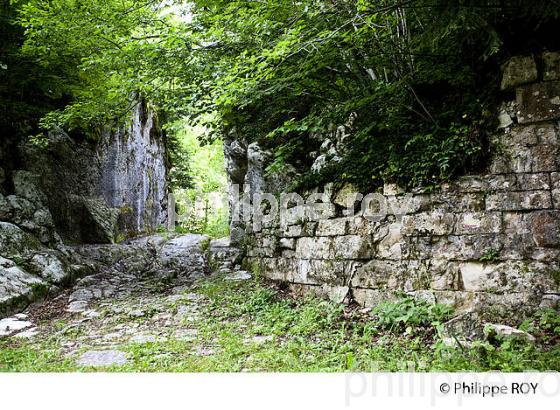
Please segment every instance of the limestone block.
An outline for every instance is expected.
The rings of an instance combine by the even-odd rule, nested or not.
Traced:
[[[348,218],[337,218],[333,219],[326,219],[318,221],[318,224],[316,232],[316,236],[328,236],[345,235],[347,230]]]
[[[368,289],[353,289],[353,295],[356,302],[360,305],[365,307],[372,308],[376,306],[380,303],[390,301],[396,301],[402,298],[402,292],[391,292],[386,290]]]
[[[555,145],[559,143],[559,133],[555,123],[543,123],[534,125],[538,139],[540,144],[550,144]]]
[[[327,298],[335,303],[343,303],[347,296],[349,291],[349,286],[336,286],[324,284],[321,290]]]
[[[301,282],[297,276],[298,269],[297,268],[297,262],[295,259],[287,258],[262,258],[260,265],[262,269],[265,276],[273,280],[279,280],[296,281]]]
[[[336,214],[336,209],[334,204],[330,203],[322,203],[319,202],[315,203],[310,203],[305,205],[305,221],[316,221],[328,219],[333,218]]]
[[[451,213],[470,211],[484,211],[485,205],[484,201],[485,197],[485,192],[478,192],[460,193],[456,191],[452,191],[448,192],[438,192],[431,195],[432,207],[434,210]]]
[[[336,194],[333,199],[333,203],[347,209],[353,209],[357,202],[358,198],[357,194],[359,193],[357,187],[350,183],[346,183]]]
[[[506,235],[513,234],[526,234],[531,233],[531,225],[529,221],[526,213],[516,212],[503,212],[502,218],[503,220],[503,230]]]
[[[553,189],[552,191],[552,195],[554,206],[554,208],[559,209],[560,209],[560,188],[558,189]]]
[[[508,112],[502,111],[498,114],[498,120],[499,126],[498,124],[498,129],[502,129],[506,128],[514,124],[512,117],[507,113]]]
[[[298,205],[290,208],[285,209],[281,207],[280,210],[281,214],[280,215],[280,220],[281,224],[285,226],[301,224],[306,218],[306,209],[305,205]]]
[[[352,278],[351,283],[351,287],[378,289],[393,289],[398,288],[399,284],[403,282],[402,275],[404,270],[402,262],[383,260],[373,260],[358,268]]]
[[[334,256],[333,245],[333,238],[329,237],[302,237],[297,240],[296,245],[296,256],[300,258],[309,259],[329,259]]]
[[[494,288],[495,286],[496,267],[492,264],[488,264],[477,262],[467,262],[460,265],[460,271],[463,285],[465,290],[470,291],[479,291],[488,290]]]
[[[347,229],[346,233],[350,235],[360,235],[364,236],[373,234],[380,224],[377,222],[371,221],[361,216],[355,216],[353,217],[348,217],[347,222]]]
[[[498,292],[503,293],[534,294],[536,289],[541,289],[545,291],[554,292],[557,287],[552,277],[545,274],[545,272],[549,272],[551,268],[548,264],[539,262],[515,261],[505,261],[497,264],[489,264],[478,262],[468,262],[461,264],[459,268],[461,273],[464,289],[468,291],[484,291],[494,293]]]
[[[431,204],[431,199],[429,194],[416,194],[418,195],[405,194],[407,195],[391,196],[386,197],[386,210],[389,215],[394,215],[398,217],[403,215],[416,213],[422,211],[429,211]]]
[[[487,323],[484,328],[484,332],[488,340],[498,339],[499,340],[506,340],[511,339],[522,340],[528,342],[535,342],[535,337],[528,333],[512,327],[506,325]]]
[[[468,260],[478,260],[489,249],[498,249],[502,246],[499,236],[494,234],[488,235],[477,234],[475,235],[460,235],[462,236],[453,235],[437,237],[423,237],[417,238],[415,245],[417,254],[427,258],[443,258],[449,260],[465,261]]]
[[[560,261],[560,248],[552,248],[528,247],[528,255],[530,259],[540,262],[555,263]]]
[[[560,247],[560,211],[540,211],[542,212],[537,212],[531,215],[531,229],[534,241],[538,246],[545,247]]]
[[[532,239],[532,235],[529,233],[520,233],[514,232],[512,233],[505,234],[501,236],[500,245],[501,245],[500,258],[507,260],[523,260],[530,259],[534,249],[534,243]],[[496,247],[492,249],[500,249]]]
[[[486,198],[486,209],[489,211],[500,210],[507,211],[524,210],[547,209],[552,207],[552,199],[549,191],[531,191],[527,192],[511,192],[495,193],[489,194]]]
[[[498,136],[495,142],[499,145],[507,147],[524,146],[533,146],[539,144],[538,134],[538,130],[541,125],[525,125],[523,126],[517,126],[512,128],[510,132],[501,136]]]
[[[502,228],[502,220],[500,212],[469,212],[460,214],[459,214],[457,223],[455,233],[459,235],[472,234],[482,234],[499,233]]]
[[[488,187],[489,191],[504,191],[511,190],[515,188],[517,183],[516,174],[501,174],[499,175],[487,175],[486,179],[488,182]]]
[[[445,235],[449,234],[453,231],[456,218],[454,214],[449,212],[444,212],[439,210],[435,210],[431,212],[424,212],[408,216],[409,215],[403,216],[402,223],[403,228],[402,231],[403,235]]]
[[[518,115],[518,122],[521,124],[533,123],[541,121],[553,120],[560,118],[560,81],[552,81],[518,87],[516,93],[516,100],[519,108]]]
[[[404,238],[402,233],[403,225],[399,223],[394,223],[387,227],[386,228],[386,234],[379,242],[377,246],[377,256],[384,259],[399,260],[402,258],[403,252]],[[374,236],[374,242],[376,239],[374,234]]]
[[[524,57],[526,56],[515,56],[508,60],[503,67],[503,75],[501,83],[501,90],[505,90],[512,89],[518,85],[525,84],[536,81],[538,77],[536,64],[532,56]]]
[[[553,172],[550,174],[551,180],[551,185],[553,189],[555,189],[560,188],[560,172]]]
[[[554,80],[560,80],[560,53],[556,52],[543,52],[542,56],[543,64],[543,78],[545,81]]]
[[[458,263],[448,261],[447,259],[437,258],[433,259],[429,260],[427,268],[429,271],[429,275],[425,275],[430,279],[430,289],[442,291],[445,290],[459,290],[459,274]]]
[[[296,249],[295,248],[295,240],[292,238],[282,238],[279,240],[279,244],[280,248],[292,250]]]
[[[368,237],[357,235],[348,235],[344,236],[338,236],[334,238],[334,258],[353,259],[368,259],[373,257],[373,249],[371,241]]]
[[[560,151],[558,145],[539,145],[531,148],[531,168],[532,172],[553,172],[558,170],[558,160]]]
[[[533,173],[529,174],[516,174],[516,189],[521,190],[546,190],[550,189],[550,178],[548,173]]]
[[[453,186],[457,191],[462,192],[482,192],[488,190],[488,183],[485,178],[477,176],[464,176],[457,179]]]
[[[360,264],[354,261],[328,260],[318,260],[314,259],[310,260],[300,259],[298,262],[298,277],[301,281],[301,283],[316,284],[321,284],[326,283],[332,285],[347,285],[348,279]]]
[[[290,238],[301,237],[313,236],[315,232],[317,226],[317,222],[307,222],[294,225],[290,225],[280,229],[280,235],[284,237]]]
[[[393,196],[397,195],[402,194],[404,193],[404,189],[398,185],[394,183],[385,183],[383,187],[383,195],[388,196]]]
[[[551,178],[552,195],[554,207],[557,209],[560,209],[560,172],[554,172],[550,174]]]

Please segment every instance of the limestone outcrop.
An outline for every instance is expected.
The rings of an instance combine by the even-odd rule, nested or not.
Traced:
[[[141,102],[134,109],[130,123],[115,130],[108,129],[102,132],[98,140],[90,141],[83,138],[73,138],[61,129],[54,129],[40,145],[28,141],[17,146],[4,143],[1,148],[0,187],[0,317],[23,308],[28,304],[94,270],[89,258],[79,254],[67,244],[100,243],[110,244],[144,232],[152,232],[165,223],[167,194],[166,175],[166,142],[157,123],[157,116]]]

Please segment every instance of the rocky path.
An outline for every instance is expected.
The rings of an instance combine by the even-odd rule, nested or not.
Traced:
[[[229,247],[227,240],[211,241],[205,236],[192,234],[169,239],[159,236],[148,237],[117,245],[83,246],[75,249],[82,257],[95,266],[96,273],[82,278],[73,286],[54,298],[33,304],[22,313],[0,320],[0,338],[24,339],[30,344],[41,343],[46,339],[53,341],[62,351],[63,356],[79,366],[90,367],[120,366],[127,363],[127,354],[118,347],[127,344],[174,340],[196,340],[196,323],[204,320],[199,309],[205,298],[197,291],[198,283],[214,271],[219,271],[237,280],[249,277],[248,273],[233,269],[237,251]],[[203,355],[212,353],[211,347],[193,344],[194,354]]]

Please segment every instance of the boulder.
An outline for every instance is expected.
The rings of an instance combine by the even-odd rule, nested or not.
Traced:
[[[0,318],[16,310],[24,307],[32,300],[36,297],[45,292],[48,286],[45,282],[36,276],[24,270],[14,263],[12,266],[6,267],[0,265]],[[8,260],[2,258],[2,264],[6,266]]]
[[[78,202],[78,206],[81,216],[80,220],[76,221],[80,225],[81,239],[86,243],[113,243],[115,240],[119,210],[115,208],[110,208],[102,198],[91,198],[79,197]]]
[[[18,170],[13,172],[13,182],[16,195],[20,196],[32,202],[37,204],[46,203],[46,198],[44,194],[39,187],[39,176],[31,172],[22,170]]]
[[[535,341],[535,337],[528,333],[518,329],[505,325],[488,323],[484,327],[484,334],[487,340],[491,341],[496,340],[503,340],[512,339],[525,341],[531,343]]]
[[[503,67],[503,75],[501,83],[501,90],[510,90],[520,85],[530,83],[536,81],[538,77],[537,67],[535,61],[532,56],[524,57],[526,56],[515,56],[508,60]]]
[[[26,250],[33,249],[37,249],[39,246],[37,239],[25,232],[16,225],[6,222],[0,222],[0,252],[2,256],[9,258],[22,255]]]
[[[50,283],[60,284],[69,278],[68,277],[65,264],[55,255],[51,252],[42,252],[34,255],[27,264],[33,272],[35,272],[39,276]]]

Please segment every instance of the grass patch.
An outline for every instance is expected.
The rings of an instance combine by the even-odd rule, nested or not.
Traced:
[[[399,301],[381,304],[368,315],[358,310],[312,297],[295,300],[288,294],[260,280],[233,282],[216,278],[199,283],[194,291],[203,297],[196,302],[201,320],[183,323],[183,330],[189,328],[193,336],[183,339],[170,337],[166,340],[142,343],[127,343],[114,347],[127,352],[129,363],[121,367],[100,369],[104,371],[229,372],[252,371],[309,372],[374,371],[490,371],[560,370],[560,349],[558,343],[558,314],[552,311],[543,311],[523,322],[522,327],[537,337],[537,344],[529,344],[518,341],[503,341],[492,344],[485,342],[474,342],[468,347],[449,347],[442,342],[441,324],[451,313],[448,307],[405,298]],[[39,341],[0,340],[0,371],[95,371],[76,366],[74,360],[62,355],[60,335],[43,338]],[[176,304],[189,304],[194,302],[179,300]]]

